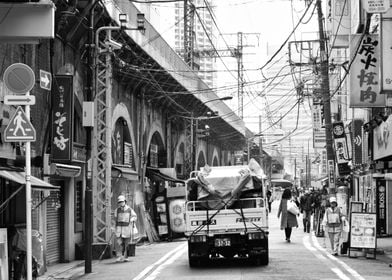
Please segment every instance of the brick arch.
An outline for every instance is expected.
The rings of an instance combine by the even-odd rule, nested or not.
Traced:
[[[185,136],[183,135],[181,135],[178,140],[177,146],[176,146],[174,155],[173,156],[174,160],[173,161],[174,166],[176,166],[176,163],[179,163],[175,160],[177,160],[178,154],[179,154],[181,145],[185,146],[184,147],[184,163],[185,161],[185,160],[187,149],[185,142]]]
[[[133,132],[133,126],[128,109],[124,103],[118,103],[115,107],[113,111],[112,118],[112,122],[111,127],[114,128],[116,123],[118,119],[123,118],[127,123],[128,129],[132,142],[133,153],[134,153],[136,159],[138,154],[136,150],[136,146],[137,142],[135,140],[135,136]],[[135,159],[135,164],[137,171],[139,168],[139,161]]]
[[[213,152],[211,164],[213,166],[220,166],[219,157],[220,159],[218,151],[215,147]]]
[[[153,136],[156,132],[160,137],[164,147],[165,147],[166,150],[166,144],[164,135],[162,127],[158,121],[154,121],[151,125],[150,131],[149,131],[147,139],[147,144],[145,148],[145,155],[149,154],[148,153],[148,150],[150,146],[152,139]]]

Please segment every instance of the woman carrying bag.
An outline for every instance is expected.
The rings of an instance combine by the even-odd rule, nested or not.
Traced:
[[[280,226],[281,230],[285,229],[285,232],[286,242],[290,243],[291,241],[290,239],[293,227],[298,227],[297,218],[296,216],[299,215],[299,211],[298,206],[295,201],[292,200],[292,196],[291,191],[290,189],[285,189],[282,195],[282,199],[281,199],[277,216],[279,218],[281,213],[282,214],[281,218],[281,222]]]

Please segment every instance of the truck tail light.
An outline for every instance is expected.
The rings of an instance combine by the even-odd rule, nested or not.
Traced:
[[[249,233],[248,236],[248,240],[254,240],[263,239],[264,235],[262,232],[251,232],[253,233]]]
[[[204,235],[194,235],[190,237],[190,242],[193,243],[202,243],[207,241],[207,237]]]

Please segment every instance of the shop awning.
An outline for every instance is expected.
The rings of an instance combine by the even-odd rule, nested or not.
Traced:
[[[81,172],[81,166],[63,164],[57,163],[51,163],[50,170],[50,174],[53,175],[57,175],[63,177],[77,177],[79,176]]]
[[[116,165],[112,165],[112,177],[116,178],[124,178],[131,181],[138,181],[138,173],[133,169],[128,167]],[[113,174],[115,172],[119,172],[121,173],[117,176]]]
[[[180,183],[184,184],[185,181],[180,179],[174,178],[165,174],[161,173],[158,169],[154,169],[154,168],[147,167],[146,172],[147,174],[145,175],[149,176],[156,177],[164,181],[174,182],[176,183]]]
[[[2,177],[8,180],[13,181],[19,184],[25,185],[26,183],[25,176],[25,172],[16,171],[4,170],[0,170],[0,177]],[[36,189],[47,190],[59,190],[60,188],[59,186],[55,186],[40,179],[36,177],[32,176],[31,175],[30,180],[32,188]]]
[[[272,186],[275,187],[283,187],[281,188],[292,187],[293,185],[293,183],[291,181],[283,179],[272,179],[271,182]]]

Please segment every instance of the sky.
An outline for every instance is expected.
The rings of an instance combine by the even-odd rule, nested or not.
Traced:
[[[261,92],[266,84],[261,83],[265,76],[270,77],[274,75],[273,71],[265,71],[261,72],[256,70],[265,64],[268,59],[275,53],[293,30],[299,19],[305,11],[305,1],[273,0],[215,0],[216,6],[216,20],[222,34],[244,32],[244,45],[249,45],[252,47],[245,47],[243,59],[246,80],[253,81],[253,86],[247,90],[254,92]],[[244,99],[244,119],[250,129],[255,132],[259,131],[258,120],[254,120],[254,117],[260,115],[260,111],[263,111],[265,107],[265,99],[257,98]],[[289,41],[302,40],[311,38],[315,39],[318,31],[317,16],[313,16],[309,23],[305,25],[301,24]],[[230,76],[225,71],[225,63],[229,69],[237,70],[236,59],[225,58],[225,62],[218,61],[218,81],[223,84],[230,80]],[[271,95],[279,95],[279,88],[282,95],[287,93],[287,89],[292,89],[294,85],[285,80],[286,84],[282,84],[272,92],[269,91],[270,99],[277,99]],[[284,105],[279,102],[275,102],[276,115],[285,113],[290,109],[291,104]],[[232,45],[236,45],[236,36],[224,35],[225,41]],[[288,53],[288,47],[286,44],[276,58],[279,58]],[[236,107],[238,103],[237,98],[234,98],[229,105],[232,107]],[[288,59],[287,57],[283,57],[279,64],[285,64]],[[310,18],[307,16],[303,19],[306,21]],[[309,10],[308,15],[311,14]]]

